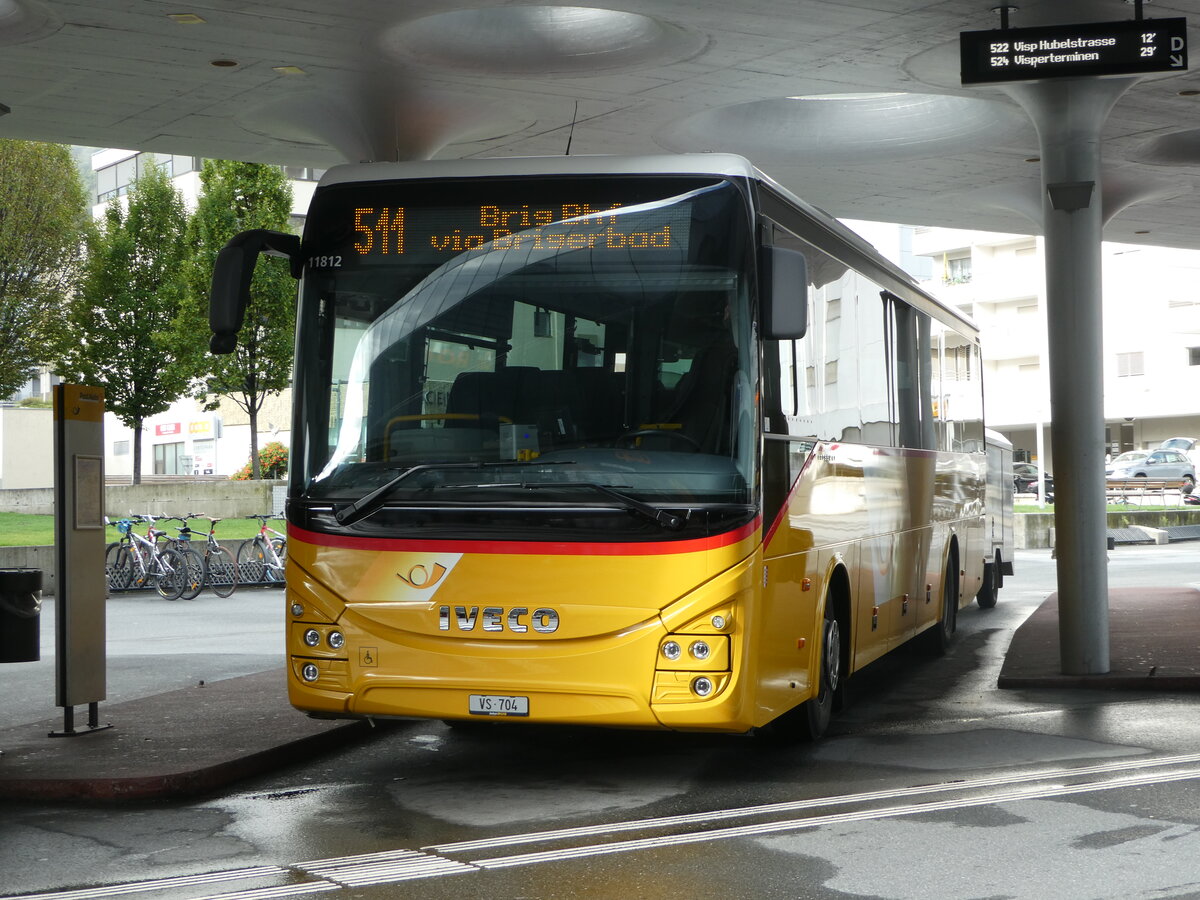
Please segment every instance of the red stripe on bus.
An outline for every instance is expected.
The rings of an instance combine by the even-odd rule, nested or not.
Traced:
[[[591,555],[602,556],[665,555],[714,550],[734,544],[752,535],[761,525],[761,515],[738,529],[713,536],[679,541],[653,542],[601,542],[456,540],[417,540],[402,538],[375,538],[328,534],[310,531],[289,523],[288,532],[289,538],[319,546],[358,550],[396,552],[428,552],[527,555]]]

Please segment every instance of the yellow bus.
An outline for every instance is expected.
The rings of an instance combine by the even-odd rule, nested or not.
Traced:
[[[238,235],[218,256],[210,312],[213,352],[232,351],[247,306],[249,280],[259,252],[288,256],[300,281],[288,518],[287,647],[289,700],[310,715],[574,724],[739,733],[765,728],[812,737],[822,734],[853,672],[918,635],[938,653],[952,640],[958,609],[977,594],[992,550],[983,524],[987,468],[977,330],[839,223],[776,185],[739,156],[705,154],[652,157],[473,160],[352,165],[329,170],[315,191],[302,238],[261,230]]]

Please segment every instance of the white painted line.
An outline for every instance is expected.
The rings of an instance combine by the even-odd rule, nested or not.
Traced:
[[[0,900],[65,900],[85,900],[158,890],[169,889],[255,878],[290,874],[288,869],[271,865],[193,875],[180,876],[108,886],[54,892],[0,897]]]
[[[594,836],[657,828],[665,828],[834,806],[972,790],[1008,785],[1039,782],[1054,778],[1069,778],[1200,762],[1200,753],[1166,757],[1118,761],[1077,768],[1062,768],[919,786],[717,810],[588,826],[584,826],[426,846],[421,849],[429,852],[450,854],[525,844]]]
[[[250,889],[238,892],[213,894],[194,900],[274,900],[274,898],[288,898],[303,895],[339,890],[343,887],[332,882],[323,881],[298,884],[282,885],[257,889]]]
[[[825,825],[896,817],[998,804],[1023,800],[1049,798],[1200,778],[1200,768],[1177,773],[1139,775],[1105,782],[1074,785],[1060,785],[1034,790],[1027,789],[981,797],[850,812],[719,829],[544,851],[535,853],[471,860],[472,864],[484,869],[496,869],[707,842],[816,828]]]

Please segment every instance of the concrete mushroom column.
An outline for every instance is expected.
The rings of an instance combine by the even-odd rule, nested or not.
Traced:
[[[1061,666],[1065,674],[1103,674],[1110,668],[1104,454],[1103,343],[1101,244],[1104,219],[1101,200],[1101,131],[1111,107],[1137,79],[1086,78],[1011,84],[1004,88],[1024,109],[1037,127],[1041,153],[1052,437],[1055,454],[1055,518]]]

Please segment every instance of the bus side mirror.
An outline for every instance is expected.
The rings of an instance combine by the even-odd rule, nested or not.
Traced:
[[[214,267],[211,285],[209,315],[211,332],[210,351],[215,354],[225,354],[234,351],[249,301],[250,285],[259,252],[286,257],[290,260],[292,277],[299,277],[301,266],[301,242],[298,236],[265,229],[256,229],[240,233],[229,240],[218,253]]]
[[[773,340],[796,340],[804,337],[807,329],[808,297],[807,265],[805,256],[798,251],[778,246],[763,246],[760,253],[760,278],[764,337]]]

